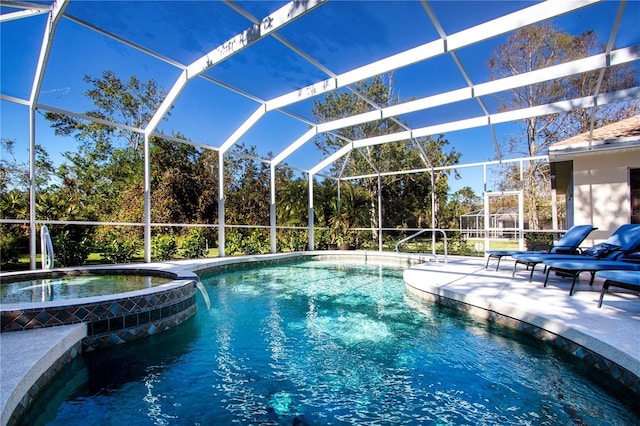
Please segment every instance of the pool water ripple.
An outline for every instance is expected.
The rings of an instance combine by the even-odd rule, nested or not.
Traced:
[[[163,424],[170,425],[247,424],[306,424],[310,425],[347,424],[477,424],[550,425],[561,424],[618,425],[639,424],[638,407],[624,405],[550,347],[534,339],[442,307],[415,300],[406,293],[400,270],[374,264],[356,265],[318,261],[303,261],[214,273],[202,277],[212,303],[210,311],[201,303],[194,319],[173,330],[124,346],[88,354],[76,361],[42,395],[24,420],[26,424],[68,425],[82,419],[84,424]],[[47,398],[52,392],[59,396],[50,403]]]

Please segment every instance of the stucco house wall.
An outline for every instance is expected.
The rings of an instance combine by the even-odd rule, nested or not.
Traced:
[[[565,194],[567,205],[567,227],[577,224],[592,224],[599,229],[590,234],[584,245],[605,241],[620,225],[631,223],[632,214],[630,169],[640,169],[640,116],[636,116],[595,129],[592,134],[584,133],[555,144],[549,148],[549,160],[558,172],[554,175],[555,182],[560,182],[557,188],[558,194]]]
[[[630,223],[631,217],[631,205],[629,183],[629,171],[633,168],[640,168],[640,149],[634,150],[619,150],[577,155],[573,159],[574,172],[573,181],[573,216],[575,224],[586,224],[590,223],[599,228],[589,236],[595,240],[604,240],[622,224]]]

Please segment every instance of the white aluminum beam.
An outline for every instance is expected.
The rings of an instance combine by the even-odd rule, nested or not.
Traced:
[[[39,110],[45,110],[56,113],[96,123],[137,133],[144,133],[144,129],[139,128],[103,119],[85,114],[72,112],[67,110],[58,108],[44,104],[38,103],[35,107]]]
[[[335,90],[338,88],[337,78],[330,78],[322,81],[289,93],[270,100],[266,103],[267,111],[275,110],[298,102],[320,94]]]
[[[383,119],[462,101],[493,94],[519,87],[570,76],[575,74],[597,70],[609,65],[613,66],[640,60],[640,44],[616,50],[609,55],[604,53],[558,65],[553,66],[480,84],[434,95],[373,111],[323,123],[317,125],[318,133],[322,133],[379,119]],[[298,139],[293,144],[286,148],[287,156],[291,154],[305,143]],[[489,125],[496,122],[485,116],[483,121],[470,127],[477,127],[483,125]],[[444,128],[448,131],[457,130],[447,124],[443,124]],[[464,128],[470,128],[468,124],[457,122]],[[268,101],[266,108],[268,112],[270,106]],[[429,134],[441,133],[437,131]]]
[[[467,100],[473,98],[473,89],[467,87],[447,92],[418,99],[406,102],[385,108],[381,111],[384,118],[410,113],[435,107],[457,102]]]
[[[26,18],[43,14],[49,13],[50,9],[45,6],[41,9],[27,10],[20,11],[7,13],[0,15],[0,23],[3,23],[15,20]]]
[[[33,108],[38,100],[51,48],[56,27],[69,3],[69,0],[62,0],[58,2],[54,2],[49,19],[46,26],[40,52],[30,96],[30,103]]]
[[[300,89],[267,101],[267,110],[272,110],[319,95],[356,82],[395,70],[399,68],[429,59],[452,50],[461,48],[505,33],[514,29],[558,16],[603,0],[581,0],[579,1],[549,1],[531,6],[488,22],[448,36],[446,47],[443,40],[436,40],[341,74],[335,79],[329,79]]]
[[[187,69],[190,78],[204,72],[219,63],[238,52],[251,45],[273,32],[285,26],[301,16],[307,13],[322,3],[325,0],[310,0],[305,2],[293,1],[288,3],[265,18],[259,24],[255,24],[246,30],[230,39],[218,47],[189,65]]]
[[[619,91],[600,94],[596,96],[590,96],[557,102],[549,104],[516,110],[492,115],[490,120],[494,123],[500,123],[519,120],[526,118],[541,116],[562,112],[567,112],[580,109],[589,108],[598,105],[598,106],[633,99],[640,99],[640,86]]]
[[[409,132],[401,132],[353,141],[332,154],[310,170],[310,174],[315,174],[354,149],[386,143],[394,142],[449,132],[474,128],[497,123],[511,122],[527,118],[587,108],[597,105],[603,105],[633,99],[640,99],[640,85],[636,87],[613,92],[573,99],[500,113],[493,114],[488,117],[482,116],[415,129]]]
[[[273,158],[271,162],[274,167],[279,164],[301,146],[318,133],[318,129],[314,126],[306,132],[300,137],[279,154]]]
[[[403,140],[407,140],[411,139],[415,137],[412,131],[405,131],[401,132],[393,133],[390,134],[378,136],[373,137],[360,140],[353,141],[353,148],[361,148],[369,146],[377,145]]]
[[[310,175],[314,175],[328,166],[353,150],[353,145],[350,143],[341,148],[337,151],[329,156],[314,167],[308,171]]]
[[[513,159],[495,160],[472,163],[459,164],[447,166],[426,167],[422,168],[390,171],[386,172],[374,173],[360,175],[346,176],[341,179],[347,180],[355,180],[380,176],[390,176],[423,173],[434,171],[443,171],[491,165],[511,163],[525,161],[548,161],[548,155],[539,155],[541,156],[519,158]]]
[[[312,10],[326,0],[309,0],[304,2],[293,1],[288,3],[263,19],[260,24],[254,24],[246,30],[230,39],[186,67],[156,112],[146,129],[147,134],[152,133],[169,110],[186,85],[188,81],[255,43],[275,31],[283,27]]]
[[[527,8],[495,19],[448,36],[448,50],[455,50],[517,29],[526,26],[552,18],[587,6],[602,1],[600,0],[579,0],[575,1],[548,1],[536,4]]]
[[[449,132],[484,126],[489,125],[493,120],[486,116],[480,116],[476,117],[429,126],[412,130],[412,137],[416,138],[428,136],[436,134],[441,134]]]
[[[220,147],[220,152],[224,153],[232,146],[258,121],[265,115],[266,111],[264,105],[260,105],[248,119],[224,142]]]
[[[21,105],[28,106],[30,105],[29,100],[22,99],[8,95],[0,94],[0,100],[2,101],[6,101],[14,103]]]
[[[317,125],[318,132],[322,133],[338,129],[352,126],[364,123],[382,119],[383,115],[381,110],[374,110],[368,112],[355,115],[331,121],[323,123]]]

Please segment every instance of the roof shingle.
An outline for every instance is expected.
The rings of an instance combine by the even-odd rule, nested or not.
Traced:
[[[613,142],[615,141],[640,139],[640,114],[617,122],[611,123],[597,129],[593,129],[593,135],[592,144],[605,144],[609,141]],[[590,132],[585,132],[549,146],[550,151],[572,148],[576,148],[588,145],[590,137]]]

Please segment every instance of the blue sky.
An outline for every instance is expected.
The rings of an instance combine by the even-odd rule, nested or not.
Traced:
[[[438,34],[419,1],[330,1],[277,33],[337,75],[341,73],[438,38]],[[66,13],[186,65],[252,25],[249,21],[222,2],[186,1],[71,1]],[[167,92],[180,73],[179,69],[134,50],[65,18],[59,24],[39,100],[42,104],[83,113],[93,108],[82,94],[89,88],[82,80],[84,73],[97,77],[106,69],[112,70],[123,80],[134,74],[143,80],[154,78]],[[327,75],[272,38],[267,38],[208,71],[206,75],[264,100],[278,96],[325,79]],[[171,117],[160,126],[165,133],[180,132],[196,142],[220,146],[259,105],[255,101],[199,78],[192,80],[176,102]],[[0,26],[1,94],[28,100],[47,15],[40,16],[6,22]],[[403,101],[465,87],[466,83],[448,54],[435,59],[397,70],[395,76],[397,92]],[[451,34],[530,5],[535,2],[497,1],[434,1],[429,3],[446,33]],[[278,153],[305,132],[307,125],[280,112],[271,112],[240,140],[247,145],[256,145],[258,154]],[[555,19],[557,27],[574,35],[593,28],[604,43],[608,40],[619,2],[604,2]],[[495,158],[494,144],[489,129],[479,128],[445,135],[456,150],[463,153],[462,162],[477,162]],[[0,137],[15,140],[17,156],[26,159],[28,143],[28,116],[26,107],[0,100]],[[456,52],[474,84],[488,81],[487,63],[494,48],[507,39],[503,36],[473,45]],[[477,102],[466,102],[400,117],[414,128],[442,122],[443,118],[467,118],[482,114]],[[75,150],[76,140],[55,136],[40,113],[37,119],[37,141],[49,150],[52,158],[58,162],[61,152]],[[632,1],[628,3],[615,46],[624,47],[640,43],[636,20],[640,13],[640,2]],[[310,142],[286,161],[300,168],[310,168],[322,159]],[[241,1],[238,5],[259,19],[287,3],[282,1]],[[312,99],[285,108],[292,114],[311,120]],[[453,190],[467,183],[481,192],[482,172],[462,172],[466,182],[453,183]],[[514,125],[495,126],[498,138],[502,140],[518,131]],[[496,108],[491,99],[484,99],[490,109]],[[2,6],[2,13],[16,11]]]

